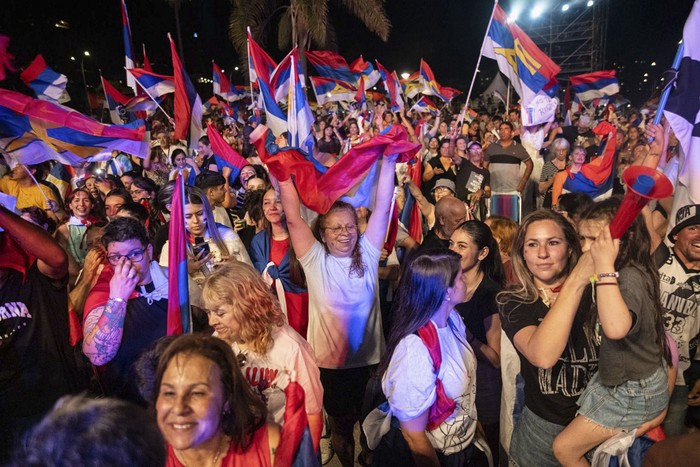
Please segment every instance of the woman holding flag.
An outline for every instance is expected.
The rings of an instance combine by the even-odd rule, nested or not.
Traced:
[[[385,241],[394,186],[393,181],[397,155],[383,157],[377,185],[375,206],[364,235],[359,235],[357,218],[354,208],[346,203],[336,201],[327,212],[318,218],[313,231],[301,216],[299,195],[289,176],[282,179],[285,174],[279,174],[280,195],[292,244],[306,275],[309,293],[309,318],[308,339],[316,354],[324,390],[324,406],[328,414],[331,428],[331,443],[343,466],[354,466],[354,449],[353,426],[359,419],[365,390],[371,371],[379,362],[384,345],[377,287],[379,260]]]

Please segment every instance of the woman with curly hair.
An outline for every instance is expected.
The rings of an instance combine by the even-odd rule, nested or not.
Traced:
[[[244,263],[234,261],[226,264],[208,277],[204,285],[203,296],[210,325],[215,329],[214,336],[223,339],[232,346],[248,382],[267,404],[269,420],[279,424],[283,422],[285,403],[284,391],[293,375],[305,392],[305,404],[311,432],[315,447],[319,444],[323,424],[321,415],[323,394],[318,369],[310,345],[286,323],[279,303],[271,293],[267,285],[254,268]]]

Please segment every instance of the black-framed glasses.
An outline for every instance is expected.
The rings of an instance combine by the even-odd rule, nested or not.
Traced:
[[[348,225],[346,226],[326,227],[325,230],[329,231],[335,235],[340,235],[343,230],[345,230],[348,234],[352,234],[356,232],[358,226],[354,225]]]
[[[108,255],[107,258],[108,262],[113,266],[116,266],[120,260],[124,257],[131,261],[136,262],[141,261],[144,255],[145,249],[135,249],[124,255],[116,254]]]

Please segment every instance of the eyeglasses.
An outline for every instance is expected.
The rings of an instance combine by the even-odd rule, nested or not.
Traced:
[[[343,230],[345,230],[348,234],[352,234],[356,232],[357,230],[357,226],[355,225],[347,225],[347,226],[325,227],[324,230],[332,232],[334,236],[340,235]]]
[[[125,255],[115,254],[107,256],[107,260],[112,266],[116,266],[121,259],[122,258],[126,258],[131,261],[138,262],[142,260],[144,255],[145,249],[134,249]]]
[[[146,190],[144,189],[142,189],[138,188],[140,189],[135,189],[130,191],[131,195],[139,195],[141,193],[146,193]]]

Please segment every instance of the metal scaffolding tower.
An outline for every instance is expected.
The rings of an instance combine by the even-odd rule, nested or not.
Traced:
[[[555,0],[550,5],[547,12],[535,20],[525,21],[519,24],[544,53],[548,55],[555,63],[561,67],[560,79],[567,80],[569,76],[601,70],[605,68],[605,49],[608,19],[608,0],[596,0],[592,2],[585,0],[573,0],[565,1]]]

